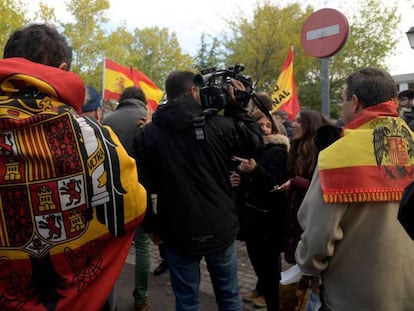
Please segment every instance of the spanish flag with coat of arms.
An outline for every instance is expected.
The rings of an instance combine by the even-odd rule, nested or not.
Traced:
[[[103,100],[113,99],[118,100],[126,87],[136,86],[142,89],[146,97],[148,108],[150,111],[155,111],[163,95],[163,91],[141,71],[135,70],[131,67],[129,68],[122,66],[107,58],[104,58],[104,91]]]
[[[102,310],[124,266],[136,229],[144,217],[146,209],[146,191],[139,182],[136,161],[128,154],[113,131],[108,127],[102,127],[96,119],[78,115],[74,110],[80,111],[85,95],[85,87],[80,77],[71,72],[32,62],[23,58],[7,58],[0,61],[0,164],[0,310],[60,311],[75,310]]]
[[[287,112],[290,120],[294,120],[297,114],[300,110],[300,104],[298,99],[295,81],[293,73],[293,46],[291,46],[289,52],[281,69],[281,72],[276,84],[274,91],[271,97],[274,102],[272,108],[272,112],[279,110],[283,110]]]

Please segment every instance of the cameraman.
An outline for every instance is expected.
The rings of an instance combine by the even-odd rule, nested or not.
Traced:
[[[157,217],[158,231],[151,234],[154,243],[164,242],[166,246],[166,253],[169,264],[171,280],[176,300],[176,310],[199,310],[200,261],[203,256],[207,264],[219,309],[240,311],[242,307],[238,287],[235,239],[238,231],[238,220],[228,173],[232,154],[251,159],[262,147],[263,143],[258,125],[235,100],[234,90],[244,90],[243,83],[233,79],[228,90],[228,103],[224,109],[224,116],[204,111],[201,105],[199,89],[194,83],[194,73],[186,71],[178,71],[170,74],[167,78],[165,86],[168,100],[167,104],[160,106],[154,114],[152,123],[147,124],[137,138],[137,154],[142,169],[141,174],[146,181],[150,192],[158,195]]]

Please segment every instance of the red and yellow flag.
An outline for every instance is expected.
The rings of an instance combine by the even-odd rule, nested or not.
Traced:
[[[283,110],[287,112],[290,120],[294,120],[297,114],[300,110],[300,104],[298,99],[297,94],[296,86],[293,73],[293,47],[292,45],[281,69],[281,72],[276,84],[274,91],[271,97],[274,102],[272,109],[272,112],[279,110]]]
[[[148,109],[152,111],[156,110],[157,106],[163,95],[163,91],[154,84],[145,74],[140,71],[125,67],[118,64],[106,58],[104,60],[104,93],[103,100],[113,99],[118,100],[125,88],[132,86],[136,86],[142,89],[146,97]]]

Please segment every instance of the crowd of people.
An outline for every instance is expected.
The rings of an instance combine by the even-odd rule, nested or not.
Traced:
[[[269,311],[281,310],[280,300],[289,292],[280,291],[282,260],[299,267],[302,277],[296,285],[298,290],[313,289],[320,298],[320,310],[412,310],[414,306],[414,244],[414,214],[409,208],[414,199],[414,183],[404,191],[414,178],[413,91],[398,92],[389,72],[375,68],[362,68],[346,77],[342,97],[341,127],[317,111],[303,109],[294,117],[282,110],[272,111],[273,103],[268,93],[256,91],[245,106],[235,94],[246,91],[243,83],[233,78],[225,91],[227,100],[222,112],[204,107],[192,71],[173,71],[165,80],[166,102],[153,113],[148,110],[144,91],[136,86],[123,89],[116,111],[103,115],[102,100],[94,87],[84,85],[80,78],[70,71],[72,51],[65,38],[51,26],[34,24],[14,32],[6,44],[0,66],[0,179],[0,310],[116,310],[114,288],[131,244],[135,244],[135,282],[131,291],[135,301],[134,311],[149,310],[148,289],[151,241],[159,246],[162,261],[155,271],[156,275],[169,271],[177,311],[200,310],[200,260],[205,259],[219,311],[241,311],[243,299]],[[236,240],[243,241],[257,279],[256,286],[246,293],[239,293]],[[291,299],[300,304],[301,300],[292,295]]]

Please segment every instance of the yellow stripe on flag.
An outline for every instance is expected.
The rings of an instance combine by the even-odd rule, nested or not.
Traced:
[[[110,92],[115,93],[121,94],[125,88],[132,86],[134,86],[134,84],[133,80],[128,77],[124,74],[118,71],[116,71],[106,68],[105,71],[105,89],[109,90]]]
[[[290,121],[295,119],[297,113],[300,111],[300,104],[298,99],[294,77],[293,66],[293,47],[292,45],[281,69],[281,72],[279,76],[273,92],[271,98],[274,102],[272,108],[272,112],[279,110],[283,110],[288,113]]]
[[[153,100],[158,103],[161,99],[163,95],[163,93],[159,88],[155,88],[142,81],[139,81],[139,84],[145,95],[148,101],[149,100]]]
[[[293,91],[292,84],[293,66],[294,65],[290,64],[285,71],[282,72],[279,77],[276,85],[276,89],[274,93],[272,95],[272,99],[275,101],[276,105],[272,110],[276,110],[281,106],[287,102],[292,98]]]

